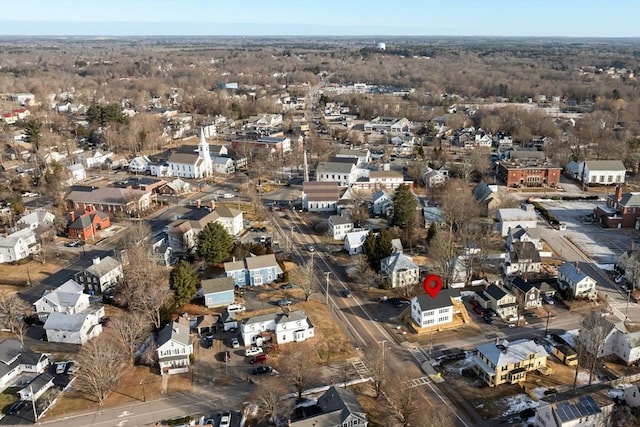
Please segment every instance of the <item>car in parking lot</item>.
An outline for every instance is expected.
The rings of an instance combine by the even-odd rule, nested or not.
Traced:
[[[213,346],[214,338],[214,334],[212,333],[208,333],[210,334],[205,335],[205,346],[206,348],[210,348]]]
[[[484,315],[483,318],[484,321],[489,324],[493,324],[494,321],[493,320],[489,315]]]
[[[288,298],[284,298],[277,301],[277,305],[282,307],[285,306],[291,305],[293,302],[294,301]]]
[[[261,375],[271,373],[273,370],[273,368],[269,366],[258,366],[260,367],[253,368],[252,373],[254,375]]]
[[[19,400],[11,406],[7,412],[7,414],[11,415],[15,415],[16,414],[26,405],[26,401],[22,400]]]
[[[280,286],[280,289],[284,290],[288,290],[293,289],[296,287],[295,284],[291,283],[287,283]]]
[[[252,358],[249,363],[253,365],[254,364],[260,363],[264,363],[266,362],[268,357],[267,355],[263,353],[264,354],[260,354]]]
[[[232,339],[231,337],[231,347],[235,349],[240,347],[239,341],[237,337],[233,337]]]
[[[260,347],[252,346],[254,347],[247,348],[244,353],[245,355],[245,357],[249,357],[258,355],[264,353],[264,350]]]
[[[315,252],[315,249],[313,245],[308,245],[307,248],[308,251],[311,252]]]
[[[486,313],[484,309],[481,306],[477,305],[473,307],[473,309],[478,315],[482,315],[482,316],[486,315]]]
[[[55,365],[55,373],[57,374],[61,374],[65,373],[67,366],[67,362],[62,361],[60,362],[56,362]]]
[[[226,412],[222,414],[221,419],[219,425],[219,427],[230,427],[231,423],[231,414],[230,412]]]
[[[69,247],[73,248],[82,246],[85,243],[81,240],[76,240],[74,241],[68,242],[64,245],[67,247]]]

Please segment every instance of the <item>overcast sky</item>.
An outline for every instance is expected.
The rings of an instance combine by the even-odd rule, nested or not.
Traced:
[[[325,35],[348,36],[369,35],[524,36],[603,37],[640,37],[640,0],[223,0],[0,0],[0,35],[217,35],[221,36],[298,35]]]

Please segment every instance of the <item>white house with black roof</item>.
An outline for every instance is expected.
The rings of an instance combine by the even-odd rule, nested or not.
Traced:
[[[358,401],[355,394],[350,390],[341,387],[331,386],[323,395],[318,398],[316,405],[306,408],[302,407],[296,412],[300,415],[299,419],[291,420],[288,425],[291,427],[341,427],[347,426],[356,427],[368,427],[368,422],[366,413]]]
[[[595,299],[597,296],[597,288],[596,290],[597,281],[588,274],[581,268],[579,263],[572,263],[566,262],[557,269],[557,282],[560,289],[570,290],[571,296],[575,298],[580,298]]]
[[[189,371],[190,359],[190,355],[193,354],[193,346],[190,335],[190,331],[187,319],[180,318],[177,320],[168,324],[158,333],[157,348],[158,362],[162,375],[183,373]]]
[[[14,379],[23,373],[39,374],[45,371],[49,364],[49,359],[47,355],[43,353],[32,352],[23,345],[18,340],[12,339],[5,339],[0,342],[0,391],[4,391],[6,387],[10,385]]]
[[[260,339],[265,337],[265,333],[273,336],[278,344],[293,342],[301,342],[313,337],[315,333],[314,327],[302,309],[289,312],[281,312],[261,315],[243,319],[240,326],[241,335],[245,346],[255,345]]]
[[[416,296],[411,299],[411,317],[419,328],[436,327],[451,324],[457,311],[456,302],[460,303],[462,301],[459,289],[442,289],[433,299],[430,295],[423,294]]]

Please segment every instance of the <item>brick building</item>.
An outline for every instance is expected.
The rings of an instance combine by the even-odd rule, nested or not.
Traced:
[[[633,227],[640,230],[640,192],[631,192],[623,193],[622,187],[617,186],[613,195],[608,195],[606,199],[606,205],[597,206],[594,210],[594,215],[599,223],[608,228],[629,228]]]
[[[555,187],[560,183],[561,169],[560,167],[552,165],[548,162],[544,161],[522,162],[517,160],[504,160],[498,165],[497,172],[497,178],[510,187],[540,187],[544,186]]]
[[[80,210],[73,210],[65,215],[67,222],[67,228],[70,239],[79,239],[86,240],[95,236],[97,231],[106,229],[111,226],[109,216],[105,213],[101,211],[97,211],[92,205],[86,207],[84,212]]]

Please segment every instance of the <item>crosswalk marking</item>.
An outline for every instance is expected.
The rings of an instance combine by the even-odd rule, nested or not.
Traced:
[[[361,360],[357,360],[357,361],[352,362],[352,364],[354,368],[360,377],[363,378],[370,376],[370,372],[368,368]]]
[[[421,377],[412,379],[407,382],[407,386],[408,388],[412,388],[428,384],[429,382],[429,378],[425,376]]]
[[[425,352],[422,348],[409,348],[409,350],[412,355],[418,362],[421,365],[425,362],[429,360]]]

